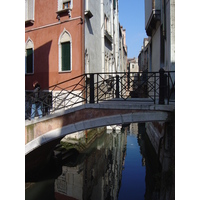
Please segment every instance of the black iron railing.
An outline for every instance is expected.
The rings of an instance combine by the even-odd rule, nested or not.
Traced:
[[[117,98],[123,100],[131,98],[147,98],[155,104],[157,103],[164,104],[175,100],[175,71],[166,71],[160,70],[160,72],[140,72],[126,73],[122,72],[114,73],[93,73],[85,74],[75,77],[52,86],[47,89],[40,92],[39,102],[42,106],[42,110],[43,116],[54,113],[61,110],[70,108],[87,103],[96,103]],[[26,118],[31,118],[31,111],[32,103],[34,98],[32,93],[27,92],[25,100],[26,100]]]

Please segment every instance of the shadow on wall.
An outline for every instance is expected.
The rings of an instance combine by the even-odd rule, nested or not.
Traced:
[[[87,27],[89,31],[89,33],[93,35],[93,31],[90,20],[86,18],[86,21]]]
[[[41,87],[41,89],[44,89],[49,87],[49,56],[52,43],[52,41],[50,41],[48,42],[34,50],[34,74],[28,75],[25,76],[25,90],[33,90],[32,84],[34,80],[37,80],[39,83]]]

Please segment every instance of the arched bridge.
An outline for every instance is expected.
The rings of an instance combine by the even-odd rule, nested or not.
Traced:
[[[26,122],[25,131],[26,136],[26,140],[25,155],[45,144],[62,139],[65,136],[72,133],[93,128],[111,125],[121,124],[146,122],[159,121],[170,121],[170,114],[174,109],[174,105],[155,105],[150,102],[146,101],[132,101],[134,100],[121,101],[118,99],[96,104],[86,104],[70,109],[36,120],[32,123],[33,122]]]
[[[25,129],[25,142],[26,168],[33,168],[47,156],[65,135],[80,131],[98,127],[111,125],[158,121],[166,121],[170,120],[170,115],[175,109],[174,103],[175,91],[175,72],[166,72],[162,70],[159,72],[128,73],[108,73],[84,74],[50,87],[42,91],[41,102],[43,106],[43,117],[32,121],[26,120]],[[30,117],[32,93],[26,91],[26,118]]]

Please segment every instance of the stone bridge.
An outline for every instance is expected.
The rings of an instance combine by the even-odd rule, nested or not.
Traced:
[[[157,105],[147,101],[139,101],[139,98],[138,101],[133,101],[129,100],[123,101],[117,100],[107,101],[103,103],[93,104],[86,104],[73,108],[63,111],[59,111],[58,113],[32,121],[26,121],[25,128],[25,155],[42,146],[46,144],[51,143],[55,141],[57,142],[67,135],[80,131],[99,127],[111,125],[134,123],[150,122],[157,121],[170,121],[170,114],[174,109],[175,105]]]
[[[43,92],[41,103],[43,104],[48,115],[36,120],[30,121],[26,120],[25,125],[25,151],[26,169],[34,169],[40,163],[44,163],[53,151],[56,145],[59,144],[60,140],[67,135],[77,132],[94,128],[112,125],[120,125],[132,123],[136,123],[160,121],[169,121],[175,108],[173,100],[175,93],[175,85],[174,72],[165,72],[161,70],[158,72],[136,73],[115,73],[109,74],[105,73],[89,74],[84,74],[65,81],[50,87],[47,94]],[[31,94],[26,96],[27,113],[26,117],[30,117],[31,104],[29,102],[32,98]],[[109,75],[110,78],[105,78]]]

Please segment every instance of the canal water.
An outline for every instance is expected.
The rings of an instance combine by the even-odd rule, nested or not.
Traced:
[[[46,176],[41,177],[36,180],[27,180],[25,194],[26,200],[65,200],[76,200],[74,199],[83,200],[128,200],[159,199],[160,169],[159,163],[148,139],[146,135],[144,124],[132,124],[122,130],[106,131],[98,135],[94,141],[85,150],[84,148],[84,144],[82,144],[84,150],[81,153],[74,153],[61,163],[62,165],[49,171]]]

